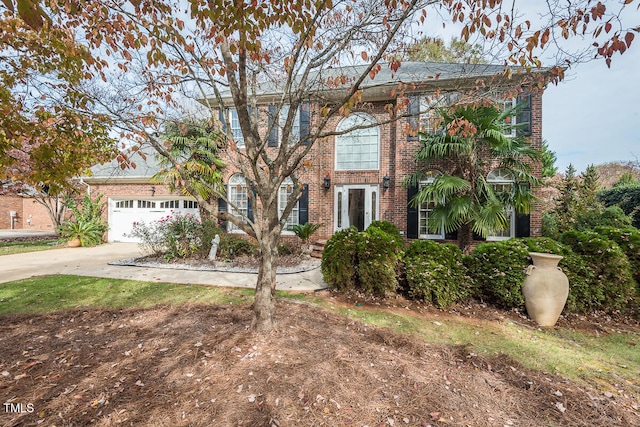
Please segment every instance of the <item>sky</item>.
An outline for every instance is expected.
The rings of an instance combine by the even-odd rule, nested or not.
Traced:
[[[609,70],[603,59],[581,64],[569,72],[565,80],[557,85],[549,85],[543,96],[543,117],[542,136],[548,141],[550,149],[556,153],[558,171],[563,173],[571,162],[579,173],[591,164],[596,165],[612,161],[640,160],[640,40],[636,39],[637,44],[622,55],[615,55]]]

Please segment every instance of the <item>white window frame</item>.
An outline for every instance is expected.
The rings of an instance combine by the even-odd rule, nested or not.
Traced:
[[[509,108],[514,108],[517,104],[517,97],[505,98],[494,97],[494,98],[498,104],[499,108],[503,111]],[[517,132],[515,127],[514,127],[517,122],[517,115],[509,116],[510,123],[505,123],[511,126],[511,129],[507,132],[502,134],[508,137],[517,137]]]
[[[245,217],[248,217],[248,205],[249,201],[248,196],[248,189],[245,178],[240,174],[234,174],[229,178],[228,187],[228,210],[229,214],[233,215],[243,221]],[[228,232],[239,233],[245,233],[230,221],[227,221]],[[237,210],[231,205],[233,204],[239,208]]]
[[[231,132],[233,139],[236,143],[238,147],[244,147],[244,137],[240,125],[237,110],[234,108],[229,108],[229,116],[228,118]]]
[[[199,205],[197,201],[193,200],[183,200],[183,209],[199,209]]]
[[[116,200],[114,209],[133,209],[135,204],[134,200],[130,199],[128,200],[123,200],[117,201]]]
[[[347,171],[350,170],[379,170],[380,164],[380,130],[379,126],[374,126],[367,128],[354,130],[341,135],[337,135],[335,139],[335,170]],[[353,113],[348,117],[342,119],[335,130],[339,132],[361,125],[373,125],[377,123],[374,117],[365,113]],[[348,155],[351,159],[342,159],[340,158]],[[364,147],[371,148],[365,153]],[[375,146],[375,151],[370,149]],[[362,167],[357,167],[360,165],[366,165]],[[367,142],[362,143],[363,139]]]
[[[445,240],[444,220],[440,229],[440,233],[436,234],[430,233],[428,228],[429,214],[433,209],[428,207],[428,201],[418,206],[418,238],[421,239]],[[419,187],[427,186],[432,184],[436,178],[442,175],[441,171],[434,170],[426,173],[427,177],[428,178],[420,182]],[[424,222],[424,228],[422,227]]]
[[[159,209],[180,209],[180,200],[176,199],[173,200],[159,201]]]
[[[289,138],[288,145],[293,145],[297,143],[300,139],[300,108],[298,108],[295,115],[293,120],[291,132]],[[279,142],[283,143],[282,139],[283,131],[290,108],[289,104],[284,104],[281,109],[278,118],[278,124],[279,130],[278,136],[280,140]]]
[[[438,116],[435,110],[438,108],[446,107],[454,103],[459,98],[459,94],[456,92],[449,92],[451,93],[429,94],[420,96],[419,100],[420,116],[419,114],[420,122],[420,131],[427,133],[435,133],[444,131],[444,129],[441,125],[438,129],[433,128],[433,125]]]
[[[515,176],[512,172],[504,168],[499,168],[491,171],[487,176],[487,181],[496,191],[504,191],[497,188],[497,186],[510,186],[512,192],[516,183]],[[486,239],[488,241],[503,241],[515,237],[515,221],[516,217],[515,208],[511,207],[507,213],[510,223],[508,236],[504,232],[499,235],[488,235]]]
[[[156,203],[155,201],[145,200],[139,199],[141,200],[137,200],[137,208],[140,209],[156,209]]]
[[[284,212],[288,199],[289,195],[293,192],[293,181],[289,177],[284,180],[279,189],[278,196],[278,205],[279,219]],[[282,234],[294,234],[293,231],[287,229],[290,227],[299,224],[299,205],[300,201],[298,200],[296,203],[283,227]]]

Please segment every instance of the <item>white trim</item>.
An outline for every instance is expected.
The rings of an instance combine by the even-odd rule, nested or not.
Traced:
[[[334,170],[339,171],[355,171],[380,170],[380,158],[381,154],[380,145],[380,126],[374,126],[370,128],[358,129],[335,137],[334,148]],[[341,167],[339,164],[340,151],[339,146],[341,142],[343,143],[350,138],[360,138],[376,138],[376,163],[375,168],[357,168]],[[376,119],[368,113],[354,113],[347,117],[343,118],[336,127],[336,131],[340,132],[359,125],[359,124],[368,125],[372,125],[377,123]],[[343,148],[346,150],[351,147],[353,155],[358,155],[363,156],[365,153],[353,152],[355,147],[362,145],[360,144],[353,143]],[[358,163],[353,160],[348,163],[355,164]],[[374,160],[367,159],[366,162],[369,163]],[[362,132],[362,136],[357,134]],[[369,143],[368,146],[374,145]],[[357,123],[358,119],[361,122]],[[362,163],[362,158],[359,162]],[[367,134],[364,132],[370,132]]]

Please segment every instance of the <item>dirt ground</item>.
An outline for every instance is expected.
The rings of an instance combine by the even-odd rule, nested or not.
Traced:
[[[601,391],[572,383],[557,375],[530,371],[507,357],[482,358],[471,353],[468,348],[429,345],[389,330],[368,326],[306,304],[278,302],[279,330],[262,337],[249,332],[251,317],[250,306],[159,306],[147,309],[107,310],[72,310],[47,315],[3,316],[0,328],[0,426],[100,426],[117,425],[150,426],[498,426],[640,426],[640,411],[637,395],[626,389],[607,398]],[[517,312],[500,312],[477,303],[466,316],[491,319],[498,316],[520,318]],[[638,329],[637,322],[598,317],[597,328],[620,327]],[[564,327],[595,328],[593,318],[562,319]],[[421,308],[425,317],[434,308]]]

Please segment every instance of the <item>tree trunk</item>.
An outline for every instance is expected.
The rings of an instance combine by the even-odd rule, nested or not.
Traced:
[[[466,255],[470,254],[472,250],[473,235],[473,231],[470,223],[462,225],[458,230],[458,245],[463,254]]]
[[[276,277],[278,236],[272,233],[268,233],[259,240],[260,246],[260,263],[253,307],[254,315],[252,325],[253,330],[260,333],[269,332],[274,329],[276,325],[275,312],[275,297]]]

